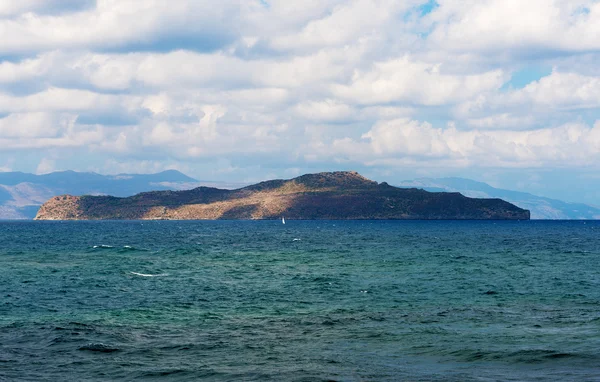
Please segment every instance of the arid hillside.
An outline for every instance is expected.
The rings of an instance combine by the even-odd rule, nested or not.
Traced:
[[[523,219],[529,219],[529,211],[517,207],[500,199],[482,199],[468,198],[458,193],[438,193],[415,189],[394,188],[386,183],[378,183],[365,178],[356,172],[328,172],[330,173],[309,174],[288,180],[271,180],[235,190],[228,190],[206,187],[201,187],[186,191],[161,191],[141,193],[131,197],[123,198],[108,196],[83,196],[79,197],[64,195],[52,198],[43,205],[36,216],[37,220],[166,219],[173,220],[228,219],[278,219],[282,217],[290,219]]]

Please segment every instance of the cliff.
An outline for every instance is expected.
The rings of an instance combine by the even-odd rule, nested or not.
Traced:
[[[179,220],[214,219],[277,219],[283,216],[290,219],[494,219],[529,220],[529,211],[517,207],[500,199],[481,199],[469,198],[457,193],[443,193],[429,192],[419,189],[404,189],[393,187],[385,183],[378,183],[365,178],[355,172],[332,172],[305,175],[289,180],[271,180],[235,190],[227,190],[208,187],[201,187],[186,191],[163,191],[147,192],[124,198],[108,196],[83,196],[79,197],[66,195],[54,197],[42,205],[35,219],[42,220],[158,219]]]

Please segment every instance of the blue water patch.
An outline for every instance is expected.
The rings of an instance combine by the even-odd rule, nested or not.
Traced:
[[[0,232],[0,380],[124,380],[165,378],[169,380],[254,381],[363,381],[600,380],[600,270],[600,221],[555,221],[286,221],[285,226],[279,221],[170,222],[166,221],[98,222],[1,222]]]

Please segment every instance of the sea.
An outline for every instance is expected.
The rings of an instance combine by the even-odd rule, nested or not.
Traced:
[[[413,381],[600,381],[600,221],[296,221],[288,218],[285,225],[278,221],[158,221],[0,222],[0,381]]]

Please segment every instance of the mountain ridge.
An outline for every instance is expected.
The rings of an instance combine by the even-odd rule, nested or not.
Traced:
[[[45,201],[54,196],[67,193],[75,195],[94,194],[111,194],[119,196],[129,196],[143,191],[191,188],[197,185],[198,181],[176,170],[168,170],[153,174],[126,174],[104,175],[93,172],[77,172],[68,170],[39,175],[20,172],[0,172],[0,219],[33,219],[38,209]]]

